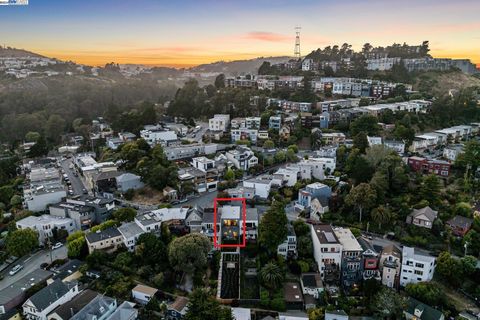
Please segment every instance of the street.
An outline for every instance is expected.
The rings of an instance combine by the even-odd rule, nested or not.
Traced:
[[[64,172],[68,177],[71,183],[72,189],[75,195],[79,195],[83,194],[84,185],[80,177],[81,176],[75,176],[74,171],[76,169],[70,169],[70,165],[72,165],[72,159],[65,159],[64,161],[60,160],[61,169],[62,168]]]
[[[67,258],[67,249],[65,245],[59,248],[52,251],[48,249],[44,249],[30,255],[21,258],[15,262],[9,267],[0,273],[4,277],[0,282],[0,290],[11,285],[13,283],[17,281],[29,273],[40,268],[41,263],[49,263],[57,259],[63,259]],[[16,264],[24,266],[19,272],[12,276],[8,275],[10,271]]]
[[[202,122],[197,122],[196,125],[201,127],[199,131],[195,133],[194,132],[186,134],[186,138],[190,140],[194,140],[197,142],[201,142],[203,136],[208,129],[208,123]]]

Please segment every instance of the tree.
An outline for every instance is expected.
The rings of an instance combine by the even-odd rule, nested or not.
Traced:
[[[215,79],[215,80],[214,84],[217,89],[220,89],[225,87],[225,75],[223,74],[219,74]]]
[[[224,179],[228,181],[231,181],[235,180],[235,173],[230,167],[225,173],[224,175]]]
[[[465,167],[470,166],[473,173],[479,166],[480,168],[480,142],[477,141],[472,139],[466,143],[464,149],[464,153],[460,154],[457,159],[456,162],[457,165]]]
[[[274,262],[270,262],[265,265],[261,269],[259,273],[259,278],[262,285],[268,289],[272,294],[276,289],[280,287],[283,281],[284,277],[282,269]]]
[[[359,220],[361,223],[362,219],[363,210],[369,208],[374,205],[377,197],[376,192],[368,183],[362,183],[352,188],[346,198],[346,203],[353,206],[357,208],[359,212]]]
[[[20,207],[21,203],[22,205],[22,200],[21,196],[17,195],[14,195],[10,200],[10,205],[13,207]]]
[[[168,251],[168,255],[170,263],[176,271],[183,272],[192,275],[197,271],[204,269],[207,265],[207,256],[211,249],[211,244],[209,239],[204,235],[196,233],[192,233],[175,239],[169,244]]]
[[[280,201],[274,201],[271,206],[262,217],[259,227],[259,243],[264,247],[271,253],[276,252],[278,245],[282,243],[286,239],[288,231],[287,227],[288,221],[285,211],[284,203]]]
[[[265,140],[264,145],[263,143],[263,148],[266,149],[273,149],[275,146],[274,142],[271,140]]]
[[[439,254],[436,260],[437,265],[436,269],[436,273],[437,273],[443,277],[450,283],[453,285],[458,284],[460,279],[460,275],[459,271],[462,270],[462,266],[460,260],[457,259],[451,256],[449,252],[444,251]]]
[[[405,289],[408,295],[426,304],[433,306],[437,306],[442,304],[445,300],[443,290],[436,284],[432,282],[421,282],[416,284],[412,283],[408,284]]]
[[[38,233],[32,229],[26,228],[28,229],[18,229],[8,234],[6,240],[6,248],[9,254],[17,257],[21,257],[31,252],[34,248],[38,246],[39,242],[38,237]]]
[[[421,183],[420,187],[419,194],[422,200],[427,200],[430,204],[434,206],[438,205],[440,198],[440,181],[437,175],[433,174],[429,174],[431,175],[424,176]]]
[[[358,149],[362,153],[364,153],[367,148],[368,148],[369,144],[367,136],[365,133],[366,132],[359,132],[358,134],[353,137],[353,143],[354,147]]]
[[[45,136],[52,141],[58,141],[60,136],[64,131],[64,130],[66,123],[64,119],[58,115],[54,114],[49,117],[47,122],[45,126]]]
[[[128,207],[126,208],[122,208],[115,210],[112,214],[113,217],[116,221],[121,222],[129,222],[133,221],[137,214],[137,211],[132,208]]]
[[[164,243],[155,235],[151,233],[145,233],[140,235],[137,241],[135,251],[136,256],[141,260],[143,265],[151,265],[154,269],[163,270],[168,266],[168,260],[167,249]]]
[[[68,257],[71,258],[78,258],[85,254],[87,247],[85,237],[83,232],[81,231],[76,231],[68,236],[67,239],[67,243]]]
[[[348,173],[350,178],[354,181],[355,184],[366,182],[370,180],[374,171],[374,169],[368,162],[365,157],[361,156],[360,150],[355,148],[350,153],[346,161],[345,168],[346,172]]]
[[[406,304],[406,299],[401,296],[393,290],[384,286],[374,297],[371,306],[372,311],[381,319],[400,319],[402,315],[403,310]]]
[[[25,140],[28,142],[37,142],[41,136],[40,133],[36,132],[29,131],[25,136]]]
[[[382,225],[388,224],[392,220],[394,216],[390,209],[383,206],[380,206],[372,210],[371,214],[372,218],[372,220],[378,224],[380,230],[381,228],[382,230]]]
[[[352,136],[356,136],[358,133],[363,132],[368,135],[370,136],[374,136],[378,134],[380,130],[380,128],[378,124],[378,120],[375,116],[369,115],[364,115],[353,121],[350,125],[350,132]]]
[[[188,309],[184,317],[185,320],[202,320],[206,319],[217,320],[234,320],[231,309],[223,307],[220,304],[212,295],[211,292],[206,289],[195,289],[189,297]]]

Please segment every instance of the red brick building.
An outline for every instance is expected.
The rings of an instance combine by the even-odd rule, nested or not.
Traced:
[[[408,164],[411,169],[416,172],[420,172],[424,174],[435,174],[442,177],[447,177],[449,176],[451,164],[449,162],[440,160],[430,160],[425,158],[413,156],[408,158]]]

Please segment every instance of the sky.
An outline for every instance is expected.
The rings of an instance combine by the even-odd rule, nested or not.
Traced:
[[[469,58],[480,67],[480,0],[474,0],[318,0],[120,0],[29,0],[29,6],[0,6],[0,44],[28,50],[51,57],[92,65],[103,65],[108,62],[145,64],[162,66],[185,67],[222,60],[227,61],[252,58],[262,56],[293,56],[296,25],[301,26],[301,54],[305,55],[317,48],[347,42],[359,50],[366,41],[375,46],[384,46],[394,43],[420,44],[424,40],[430,40],[431,54],[435,57]]]

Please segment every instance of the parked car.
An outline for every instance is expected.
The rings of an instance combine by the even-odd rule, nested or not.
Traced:
[[[184,203],[188,201],[188,199],[186,198],[179,200],[179,203]]]
[[[46,268],[50,265],[47,263],[42,263],[40,266],[41,269],[46,270]]]
[[[16,265],[10,270],[9,275],[12,276],[19,272],[22,268],[23,270],[23,266],[21,265]]]
[[[83,188],[82,191],[83,194],[88,194],[88,193],[87,189]]]
[[[52,247],[52,250],[58,249],[59,248],[63,246],[64,245],[60,242],[55,243]]]

